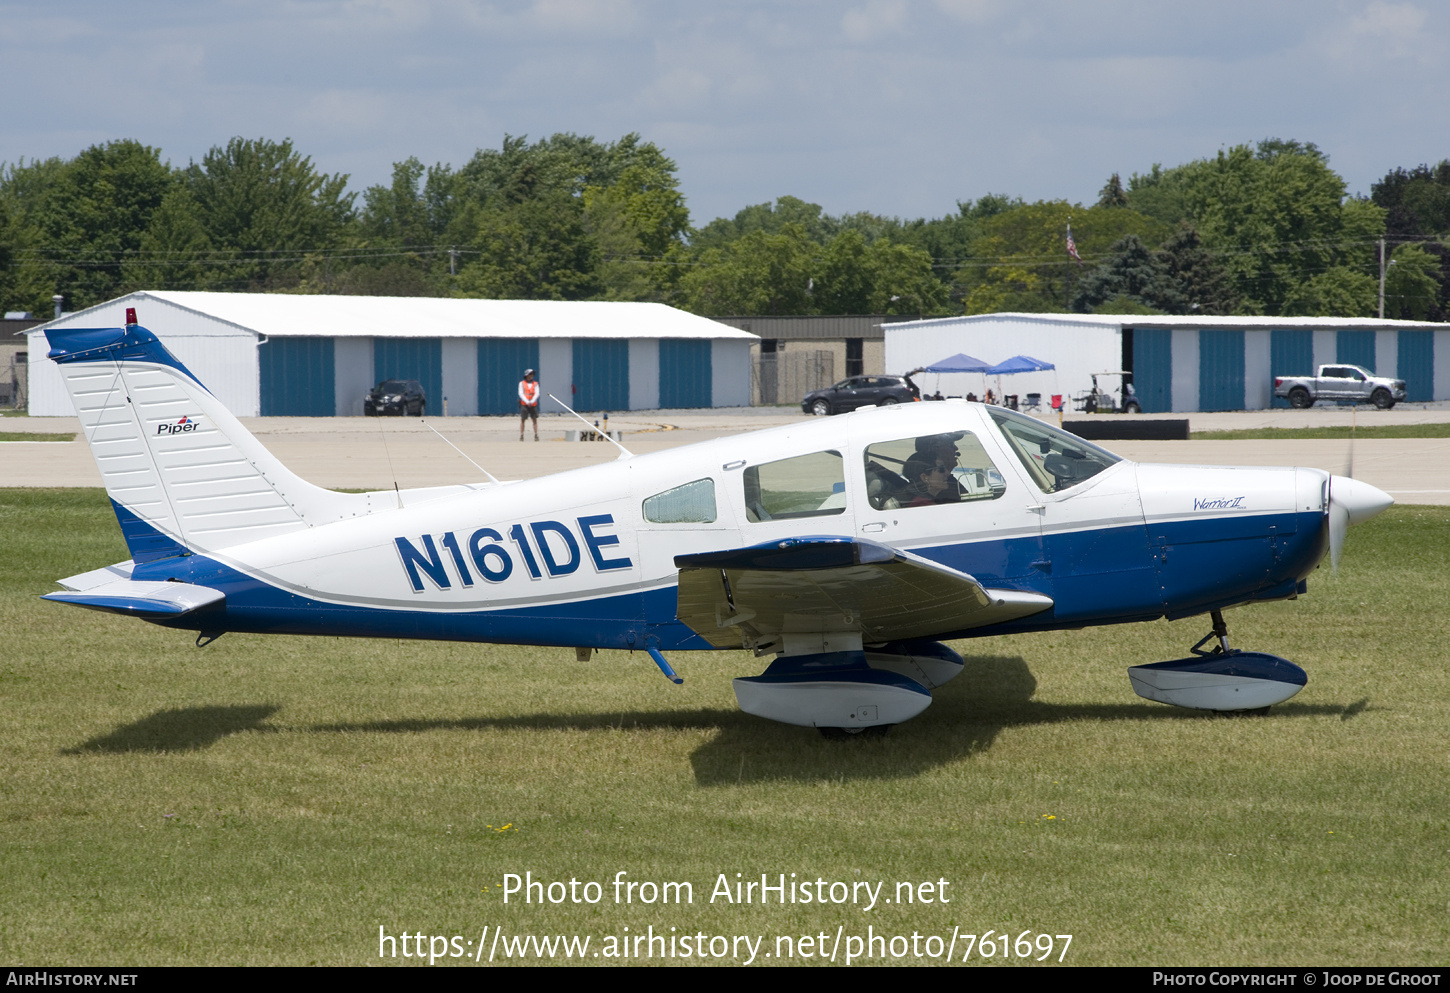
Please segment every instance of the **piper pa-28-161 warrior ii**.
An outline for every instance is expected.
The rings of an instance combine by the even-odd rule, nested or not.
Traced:
[[[523,481],[344,495],[309,484],[284,468],[158,340],[129,316],[126,328],[47,331],[133,559],[67,579],[47,598],[197,632],[198,646],[228,631],[452,640],[646,652],[678,683],[663,651],[743,648],[774,657],[763,674],[733,680],[739,705],[750,714],[835,734],[884,729],[924,711],[934,690],[963,669],[963,659],[944,640],[1210,614],[1214,627],[1184,659],[1133,667],[1131,685],[1145,698],[1196,709],[1259,710],[1289,698],[1307,682],[1304,670],[1277,656],[1229,648],[1222,609],[1297,596],[1328,548],[1336,562],[1347,525],[1371,518],[1393,502],[1376,487],[1314,469],[1135,464],[1034,418],[968,401],[897,405],[760,431]]]

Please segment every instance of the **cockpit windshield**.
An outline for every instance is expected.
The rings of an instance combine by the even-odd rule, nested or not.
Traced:
[[[1119,457],[1074,435],[1033,418],[998,407],[987,407],[987,411],[1000,429],[1007,445],[1019,459],[1040,490],[1046,493],[1060,492],[1081,483],[1120,461]]]

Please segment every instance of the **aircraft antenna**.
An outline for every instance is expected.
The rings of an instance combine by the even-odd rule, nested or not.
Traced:
[[[396,476],[396,472],[391,461],[390,452],[386,440],[386,433],[384,429],[381,416],[379,416],[378,420],[380,432],[387,461],[389,462],[390,474],[393,478],[395,492],[398,502],[398,509],[403,509],[403,503]]]
[[[480,465],[475,462],[445,436],[430,424],[423,420],[422,423],[430,429],[436,435],[468,461],[488,478],[491,482],[496,484],[500,481]]]
[[[607,432],[600,432],[598,428],[576,412],[570,407],[552,394],[548,394],[549,398],[558,404],[566,411],[581,421],[590,430],[600,434],[622,452],[621,458],[629,458],[635,455],[612,438]]]

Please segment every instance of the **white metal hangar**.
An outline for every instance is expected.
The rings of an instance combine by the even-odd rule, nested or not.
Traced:
[[[994,365],[1021,353],[1056,365],[1054,370],[1013,375],[1003,391],[1072,394],[1090,387],[1090,374],[1116,370],[1129,371],[1144,413],[1260,409],[1288,404],[1272,396],[1274,376],[1313,375],[1319,365],[1342,363],[1359,365],[1378,375],[1405,380],[1409,403],[1450,399],[1450,325],[1385,319],[1325,317],[1200,317],[1097,315],[1058,313],[998,313],[884,325],[886,369],[892,373],[928,366],[961,352]],[[984,388],[981,375],[953,374],[958,380],[944,386],[949,391]]]
[[[73,409],[54,363],[40,360],[47,352],[42,332],[51,327],[120,327],[128,307],[237,416],[361,416],[366,392],[386,379],[416,379],[425,387],[429,414],[457,415],[517,413],[517,385],[525,368],[535,368],[545,394],[552,393],[579,411],[602,411],[743,406],[751,403],[750,348],[758,336],[662,304],[623,302],[579,302],[170,291],[139,291],[31,328],[29,410],[33,416],[69,416]]]

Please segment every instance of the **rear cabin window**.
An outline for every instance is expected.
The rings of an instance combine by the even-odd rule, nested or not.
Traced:
[[[752,466],[744,470],[743,482],[748,521],[758,522],[843,514],[846,506],[843,459],[839,452],[831,450]]]
[[[643,500],[643,515],[645,520],[652,523],[713,523],[716,519],[715,482],[708,478],[691,482],[662,492]]]
[[[976,437],[970,432],[945,433],[870,444],[864,454],[868,501],[874,509],[883,510],[997,499],[1006,491],[1006,482]]]

